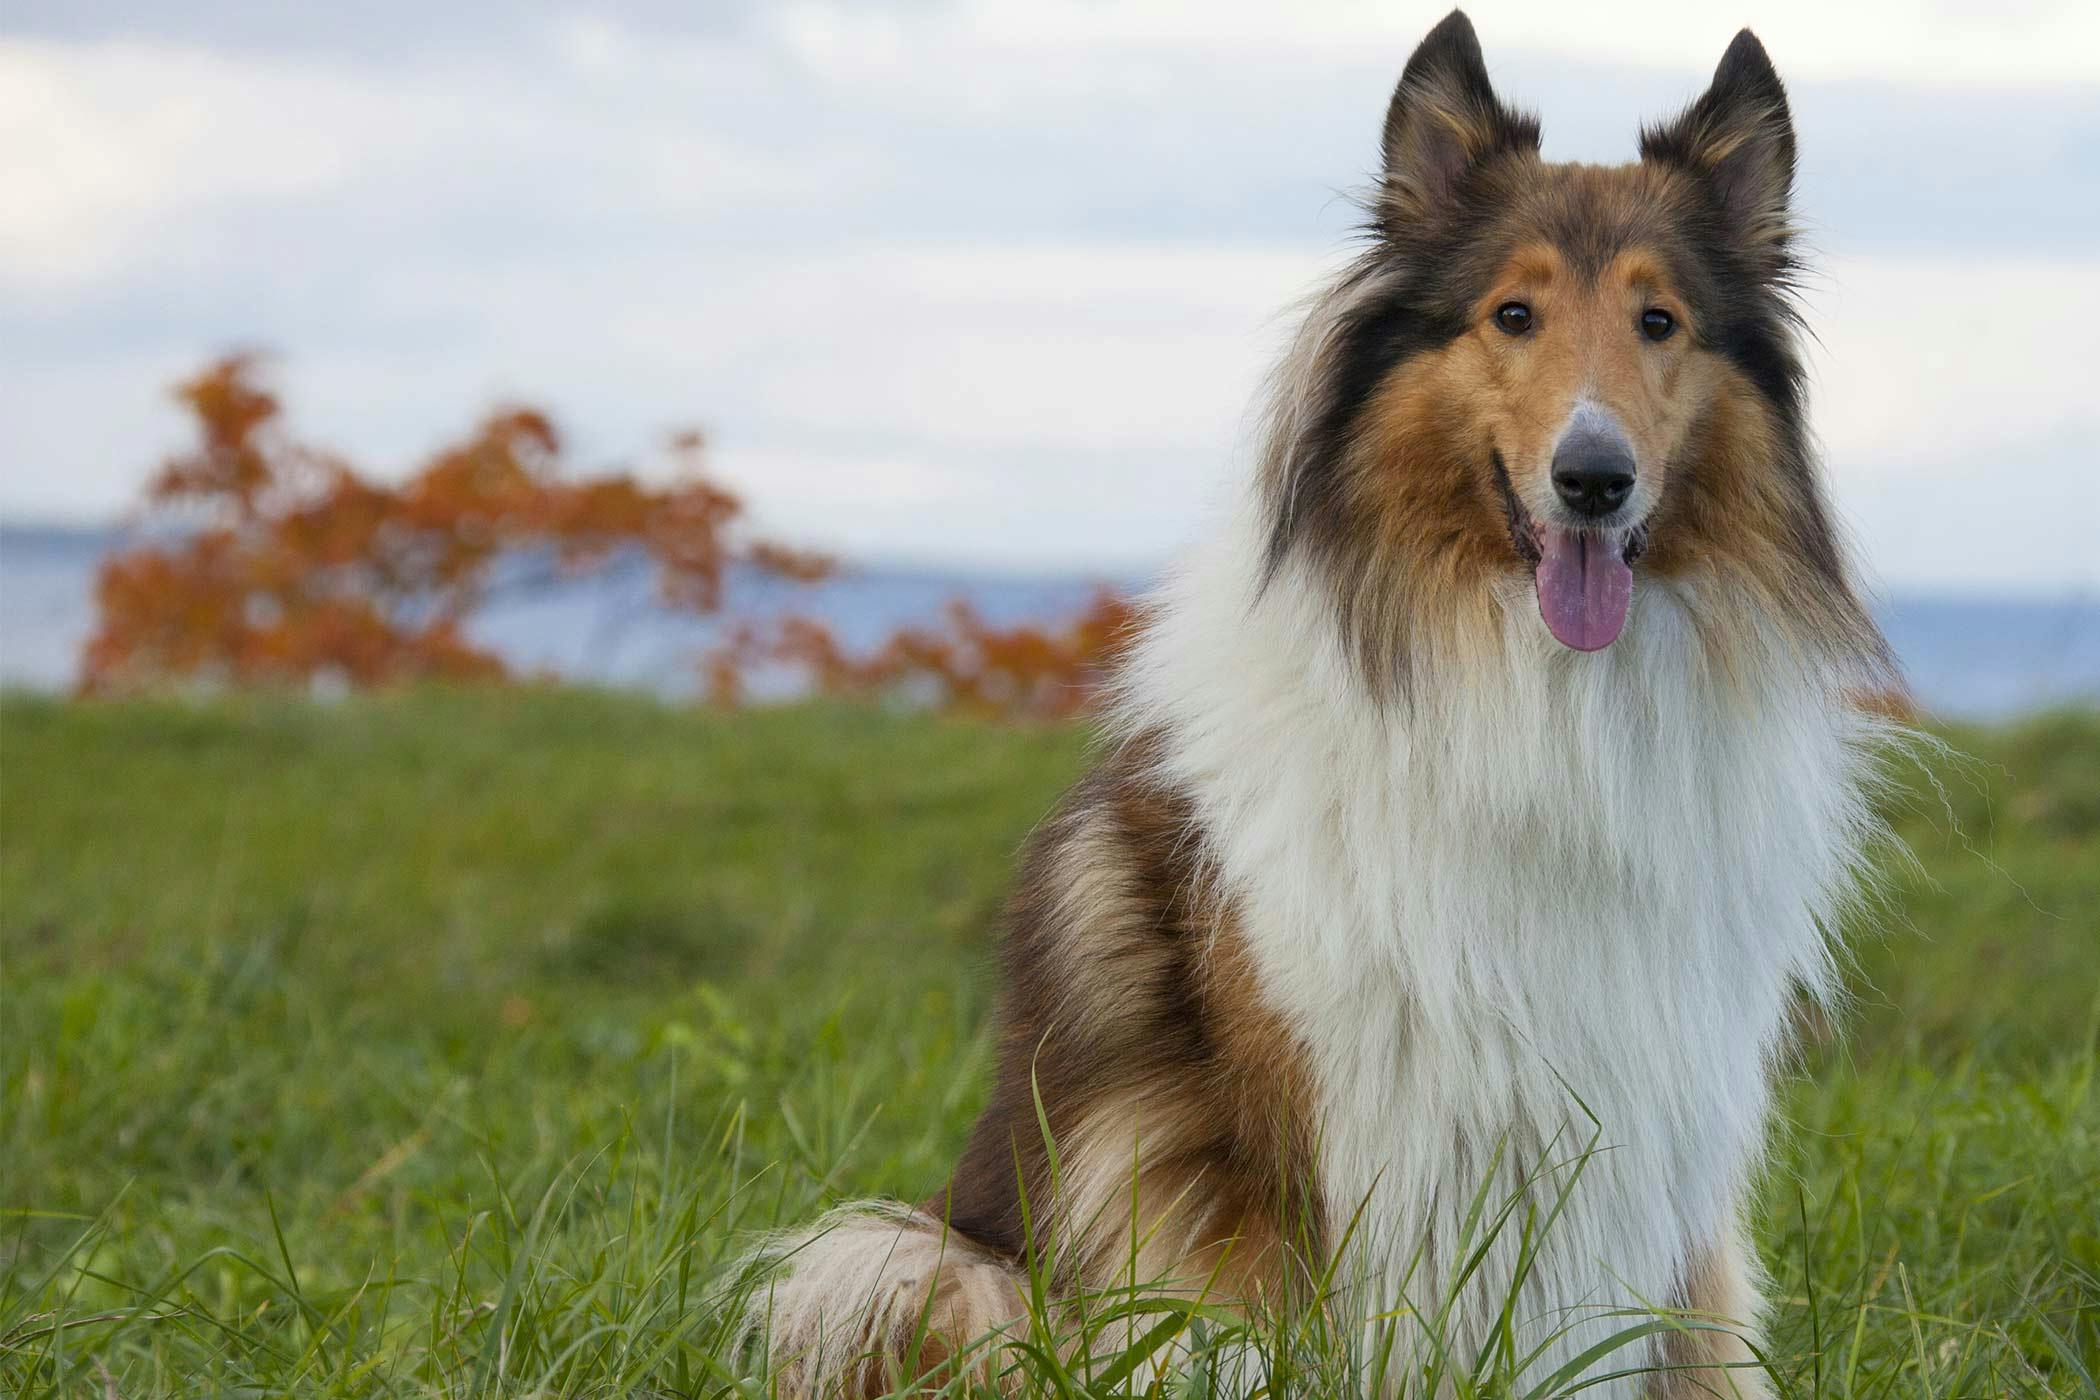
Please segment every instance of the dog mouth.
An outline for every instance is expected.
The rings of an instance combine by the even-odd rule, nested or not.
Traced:
[[[1532,571],[1541,617],[1556,640],[1578,652],[1595,652],[1611,645],[1622,632],[1630,609],[1633,564],[1648,547],[1648,533],[1645,521],[1628,527],[1590,526],[1574,527],[1533,519],[1517,496],[1499,452],[1494,457],[1495,476],[1506,511],[1510,540],[1516,553]]]

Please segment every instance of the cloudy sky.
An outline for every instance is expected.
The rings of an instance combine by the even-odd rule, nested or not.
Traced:
[[[1170,552],[1245,455],[1250,394],[1288,326],[1287,310],[1347,241],[1391,82],[1440,7],[1177,0],[1114,6],[1075,0],[533,5],[399,0],[329,7],[256,0],[0,0],[0,519],[85,520],[113,515],[182,430],[164,386],[216,350],[269,347],[300,428],[363,462],[406,464],[501,397],[553,406],[587,460],[630,459],[672,425],[708,428],[717,466],[780,532],[866,556],[1032,567],[1145,567]],[[1753,23],[1792,85],[1804,163],[1800,203],[1816,254],[1817,418],[1844,511],[1883,584],[2026,590],[2100,589],[2100,6],[2085,0],[1900,5],[1761,0],[1595,6],[1483,0],[1470,8],[1504,95],[1543,111],[1549,157],[1623,160],[1639,123],[1694,96],[1736,27]]]

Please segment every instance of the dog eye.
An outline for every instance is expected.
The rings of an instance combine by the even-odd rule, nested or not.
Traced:
[[[1520,335],[1530,329],[1532,324],[1532,311],[1526,304],[1519,302],[1508,302],[1499,307],[1495,314],[1496,324],[1505,332],[1512,335]]]
[[[1647,339],[1658,342],[1665,340],[1674,332],[1676,325],[1673,317],[1667,312],[1660,309],[1650,308],[1642,314],[1640,323],[1642,332]]]

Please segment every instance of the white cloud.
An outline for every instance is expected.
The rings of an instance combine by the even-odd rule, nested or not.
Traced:
[[[1854,476],[1903,474],[1912,462],[1965,460],[1980,479],[2014,467],[2006,452],[2075,430],[2087,443],[2100,444],[2100,396],[2096,396],[2093,357],[2078,346],[2080,327],[2100,324],[2100,259],[1894,255],[1832,260],[1819,272],[1806,299],[1817,336],[1810,346],[1822,434],[1829,452]]]
[[[212,47],[195,39],[0,40],[0,513],[78,516],[118,509],[181,430],[163,392],[174,375],[230,343],[276,346],[296,423],[359,460],[406,465],[497,397],[530,397],[560,411],[591,461],[637,453],[656,429],[697,416],[718,442],[717,461],[779,531],[873,554],[1126,564],[1159,556],[1242,455],[1250,401],[1288,321],[1353,216],[1333,192],[1360,178],[1391,75],[1435,12],[1209,4],[1111,7],[1055,0],[1024,6],[760,8],[748,33],[691,34],[575,13],[542,20],[522,46],[373,55]],[[2059,346],[2100,312],[2100,255],[2092,251],[2095,7],[2048,6],[1915,16],[1779,0],[1757,22],[1795,85],[1820,242],[1842,251],[1816,289],[1818,414],[1840,494],[1886,576],[1897,581],[2096,582],[2100,567],[2069,533],[2094,517],[2088,444],[2100,438],[2087,370]],[[1628,8],[1607,22],[1544,3],[1474,7],[1500,81],[1546,108],[1550,149],[1584,157],[1629,150],[1633,124],[1695,90],[1733,26],[1687,7]]]
[[[1667,0],[1617,0],[1608,13],[1558,0],[1483,0],[1466,6],[1491,59],[1503,49],[1548,50],[1612,66],[1639,65],[1707,72],[1746,19],[1789,71],[1803,76],[1888,78],[1972,87],[2057,80],[2090,82],[2100,78],[2100,9],[2079,3],[1937,4],[1927,14],[1906,0],[1872,0],[1835,6],[1824,0],[1764,0],[1752,13]],[[986,51],[1005,49],[1040,57],[1044,50],[1190,49],[1273,56],[1281,48],[1346,55],[1373,46],[1398,60],[1449,7],[1370,0],[1280,5],[1268,0],[1159,0],[1107,6],[1088,0],[973,0],[952,7],[904,8],[791,3],[767,9],[767,27],[807,60],[842,78],[907,63],[913,45],[932,37]]]
[[[7,190],[8,216],[0,221],[0,288],[44,300],[157,262],[171,279],[184,261],[229,255],[267,262],[286,254],[243,222],[275,209],[330,209],[350,228],[409,224],[433,214],[542,200],[584,223],[595,206],[621,216],[642,208],[666,217],[788,194],[834,197],[851,191],[855,174],[818,156],[756,150],[729,130],[698,124],[678,101],[624,106],[618,79],[588,71],[551,90],[497,64],[460,64],[386,72],[297,57],[258,59],[183,46],[125,41],[88,45],[0,40],[0,188]],[[304,251],[315,264],[343,255],[345,248],[323,244]],[[235,250],[198,245],[231,230],[243,241]]]
[[[931,43],[973,44],[981,54],[1002,47],[1039,57],[1052,50],[1160,50],[1273,58],[1288,50],[1333,53],[1369,48],[1394,60],[1450,7],[1443,2],[1401,5],[1382,0],[1123,0],[1111,6],[1092,0],[775,0],[474,0],[369,0],[357,6],[259,5],[253,0],[70,0],[11,13],[10,28],[70,39],[133,35],[256,51],[344,54],[379,62],[417,54],[510,47],[523,35],[555,33],[580,62],[599,62],[685,40],[771,41],[844,73],[889,63],[912,65]],[[2090,81],[2100,68],[2100,17],[2078,0],[1859,0],[1840,6],[1817,0],[1765,0],[1753,7],[1686,4],[1681,0],[1617,0],[1608,7],[1570,5],[1558,0],[1471,0],[1466,4],[1492,55],[1516,46],[1559,51],[1599,65],[1709,66],[1736,27],[1751,22],[1794,71],[1815,76],[1894,78],[1977,87],[2050,80]]]
[[[120,44],[79,55],[63,45],[0,45],[0,187],[7,191],[8,215],[0,221],[0,275],[11,289],[77,284],[121,266],[154,225],[206,200],[310,193],[338,182],[352,146],[300,140],[302,122],[341,131],[340,86],[321,79],[295,85],[279,70]],[[386,110],[383,101],[358,104],[367,115]],[[285,105],[295,98],[299,120],[285,119]]]

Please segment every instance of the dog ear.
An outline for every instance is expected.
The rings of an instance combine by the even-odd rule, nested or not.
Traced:
[[[1789,232],[1788,211],[1796,158],[1795,139],[1785,89],[1761,42],[1746,28],[1736,35],[1720,62],[1709,89],[1672,122],[1643,129],[1640,145],[1642,159],[1686,167],[1701,174],[1709,183],[1725,215],[1748,247],[1784,245]]]
[[[1537,119],[1505,108],[1493,90],[1474,28],[1463,12],[1455,10],[1426,35],[1407,64],[1389,105],[1383,132],[1383,184],[1380,201],[1380,217],[1397,225],[1433,215],[1454,201],[1466,177],[1486,159],[1501,152],[1537,151],[1540,137]]]

